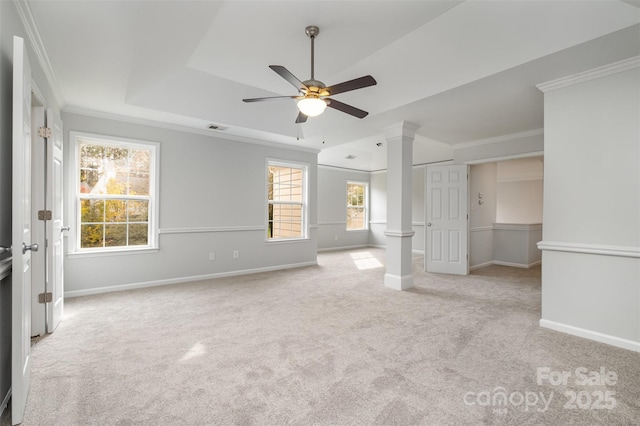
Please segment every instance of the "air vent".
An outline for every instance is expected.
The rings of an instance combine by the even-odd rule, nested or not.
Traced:
[[[208,125],[208,129],[213,130],[215,130],[222,131],[227,129],[227,127],[225,127],[213,124],[209,124],[211,125]]]

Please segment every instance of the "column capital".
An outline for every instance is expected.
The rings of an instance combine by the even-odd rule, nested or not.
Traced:
[[[420,126],[416,124],[406,121],[401,121],[388,126],[383,128],[385,137],[387,141],[400,138],[409,138],[413,140],[415,137],[415,133]]]

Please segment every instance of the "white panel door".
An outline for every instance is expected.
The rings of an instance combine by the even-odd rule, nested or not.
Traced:
[[[442,166],[426,166],[426,219],[425,270],[429,272],[468,275],[468,165],[444,165]]]
[[[31,178],[32,188],[31,207],[32,239],[38,243],[40,247],[38,253],[31,253],[31,281],[32,285],[31,300],[31,336],[45,335],[45,304],[39,303],[39,294],[45,293],[47,276],[46,265],[47,248],[45,243],[46,237],[45,233],[47,222],[38,220],[38,210],[46,210],[45,178],[46,170],[46,139],[40,137],[34,129],[45,127],[45,108],[41,106],[31,106],[31,124],[32,134],[31,141],[32,173]]]
[[[47,141],[47,208],[52,211],[52,218],[47,227],[47,239],[48,243],[47,258],[47,274],[48,278],[47,291],[52,293],[52,300],[47,306],[47,333],[52,333],[58,326],[63,316],[64,308],[64,285],[63,262],[64,257],[63,242],[63,232],[69,229],[63,226],[63,128],[62,121],[54,115],[51,110],[47,110],[47,126],[52,130],[52,135]]]
[[[62,136],[62,122],[54,116],[53,111],[49,109],[45,111],[45,107],[37,106],[32,108],[32,183],[32,238],[39,243],[40,249],[38,254],[32,256],[31,337],[53,332],[62,318],[64,304],[63,295],[63,235],[64,229],[62,216]],[[50,137],[43,138],[33,130],[47,126],[51,131]],[[51,220],[42,220],[37,217],[39,210],[51,212]],[[51,302],[43,303],[39,302],[39,294],[51,293],[52,297]]]
[[[36,251],[38,246],[32,245],[31,236],[31,80],[29,63],[22,38],[14,37],[13,44],[13,99],[12,186],[12,378],[12,424],[18,424],[22,422],[29,387],[30,367],[31,299],[31,250]]]

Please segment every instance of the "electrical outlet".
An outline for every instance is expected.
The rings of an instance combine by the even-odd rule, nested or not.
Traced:
[[[209,252],[209,260],[211,261],[215,261],[215,252],[211,252],[210,254]]]
[[[239,257],[239,251],[235,250],[234,252],[233,250],[233,257],[234,259],[238,259]]]

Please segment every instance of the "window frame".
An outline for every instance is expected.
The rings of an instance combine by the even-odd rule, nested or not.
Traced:
[[[271,158],[266,158],[265,165],[265,183],[264,187],[265,201],[265,234],[266,243],[273,244],[301,241],[309,240],[309,222],[308,218],[309,212],[309,164],[302,162],[283,160]],[[269,205],[274,203],[269,200],[269,166],[294,168],[302,170],[302,202],[279,202],[276,204],[290,204],[302,206],[301,225],[302,234],[300,237],[280,238],[270,238],[268,234],[269,224]]]
[[[364,232],[369,230],[369,186],[368,182],[348,180],[345,186],[345,201],[346,205],[345,212],[345,227],[347,232]],[[362,208],[364,212],[363,228],[349,228],[348,217],[348,212],[349,208],[360,207],[358,206],[352,206],[349,204],[348,193],[348,189],[349,185],[362,185],[364,188],[364,197],[363,204]]]
[[[135,252],[158,251],[159,233],[158,225],[159,209],[159,170],[160,144],[156,142],[76,131],[70,131],[69,136],[70,153],[69,160],[69,195],[67,204],[70,213],[69,218],[72,225],[69,231],[68,248],[68,255],[106,255],[131,254]],[[149,150],[151,156],[149,174],[148,241],[146,245],[107,247],[100,247],[82,248],[80,243],[81,233],[81,200],[92,197],[81,197],[80,166],[80,143],[88,142],[103,146],[131,149],[140,149]],[[115,195],[111,198],[106,193],[104,197],[96,197],[96,199],[120,199],[129,200],[128,196]]]

